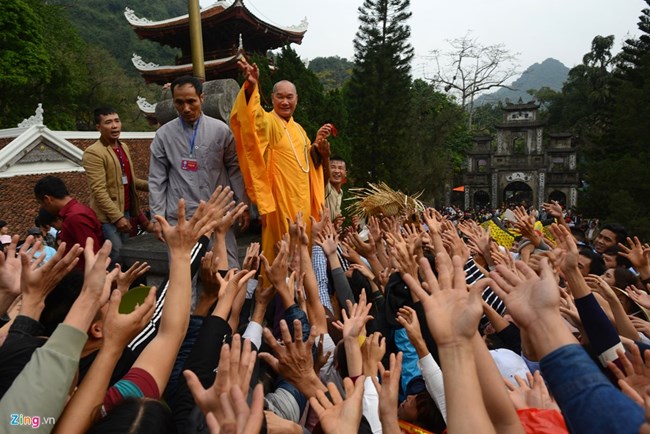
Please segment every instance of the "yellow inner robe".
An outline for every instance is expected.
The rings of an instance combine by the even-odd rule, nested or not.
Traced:
[[[304,129],[291,118],[288,123],[273,112],[267,112],[261,107],[258,87],[256,85],[247,104],[245,90],[249,83],[245,83],[238,95],[231,113],[230,122],[237,146],[237,153],[248,196],[257,206],[262,219],[262,250],[266,258],[271,262],[275,256],[274,246],[288,231],[287,218],[294,220],[298,212],[302,211],[309,235],[311,232],[310,215],[318,220],[324,197],[323,166],[316,168],[309,153],[311,143]],[[307,162],[304,158],[307,150]],[[309,172],[304,171],[308,166]]]

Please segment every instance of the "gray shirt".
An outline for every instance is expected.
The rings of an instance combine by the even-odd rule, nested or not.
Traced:
[[[172,225],[177,222],[178,202],[180,198],[185,198],[186,215],[188,219],[193,215],[201,200],[207,201],[218,186],[230,186],[237,202],[244,201],[248,204],[242,175],[240,171],[233,134],[225,123],[202,113],[194,129],[178,118],[165,124],[157,131],[151,146],[149,176],[149,203],[152,215],[163,215]],[[232,252],[234,237],[230,232],[228,239],[229,257],[236,253]],[[194,149],[191,156],[190,150],[195,130]],[[191,167],[196,163],[196,170],[187,170],[183,168]]]

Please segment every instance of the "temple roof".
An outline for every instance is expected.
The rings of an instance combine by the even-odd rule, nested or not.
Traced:
[[[305,18],[299,26],[281,27],[266,22],[258,18],[244,6],[243,0],[237,0],[233,2],[226,0],[221,0],[201,10],[201,17],[203,37],[203,43],[206,53],[213,51],[228,50],[237,47],[239,35],[243,35],[244,43],[248,52],[255,52],[264,53],[268,50],[292,43],[300,44],[307,29],[307,22]],[[141,39],[148,39],[169,46],[179,48],[183,51],[183,57],[188,56],[190,51],[189,19],[188,14],[166,20],[154,21],[138,17],[132,9],[126,8],[124,14],[127,20]]]
[[[144,62],[140,56],[134,53],[132,58],[132,62],[140,74],[147,83],[155,83],[162,85],[171,82],[177,77],[185,75],[192,75],[193,67],[191,63],[170,66],[166,65],[161,66],[151,62]],[[225,78],[237,78],[239,72],[237,61],[240,57],[241,53],[231,56],[213,60],[208,60],[204,62],[206,81]]]
[[[533,100],[529,101],[530,102],[523,103],[520,97],[518,103],[506,103],[503,107],[502,105],[502,110],[507,111],[533,110],[539,109],[540,105]]]

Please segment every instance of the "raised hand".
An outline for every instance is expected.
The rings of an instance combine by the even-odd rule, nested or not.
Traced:
[[[386,351],[386,340],[382,336],[380,332],[375,332],[368,336],[365,340],[361,348],[361,350],[363,361],[363,374],[367,376],[376,377],[377,373],[377,368],[384,356]]]
[[[201,281],[203,284],[203,292],[209,299],[216,300],[220,289],[219,282],[216,276],[218,273],[218,265],[219,259],[212,251],[208,251],[201,259]]]
[[[151,267],[144,261],[141,265],[139,261],[136,261],[127,271],[123,272],[121,271],[121,267],[116,278],[117,288],[120,292],[125,293],[131,288],[131,284],[139,277],[143,275],[149,271]],[[119,267],[119,264],[116,266]]]
[[[244,78],[250,87],[255,87],[258,83],[260,74],[258,66],[254,62],[251,66],[248,62],[246,58],[242,57],[242,58],[238,60],[237,64],[239,68],[242,72]]]
[[[381,242],[382,234],[379,218],[375,216],[369,216],[367,227],[369,231],[369,236],[374,243],[378,243]]]
[[[380,225],[383,231],[387,234],[392,234],[396,236],[400,233],[400,223],[396,216],[388,216],[382,218]]]
[[[328,256],[336,253],[337,248],[338,244],[338,235],[334,229],[332,225],[326,225],[320,233],[314,239],[314,243],[318,245],[323,251],[326,256]]]
[[[346,392],[346,398],[343,399],[338,389],[333,383],[329,383],[327,387],[332,399],[331,402],[322,390],[317,393],[315,397],[310,397],[310,404],[320,420],[321,427],[326,434],[345,434],[358,432],[362,413],[362,401],[364,390],[364,386],[365,376],[360,376],[354,385],[351,379],[346,377],[343,382]]]
[[[455,256],[459,256],[464,264],[469,259],[470,253],[469,249],[465,243],[460,237],[457,232],[455,228],[443,232],[441,236],[442,238],[443,244],[451,257]]]
[[[509,381],[504,379],[510,397],[517,410],[529,408],[546,409],[551,409],[560,411],[559,407],[548,391],[548,390],[539,370],[533,374],[526,372],[527,382],[519,376],[515,375],[515,380],[518,385],[514,385]]]
[[[324,336],[325,335],[321,334],[318,341],[317,348],[314,365],[314,372],[319,373],[322,367],[326,364],[329,359],[331,355],[331,351],[324,353]]]
[[[406,330],[409,340],[415,348],[421,358],[429,352],[424,341],[422,334],[419,321],[415,310],[408,306],[399,307],[398,315],[396,319],[399,324]]]
[[[453,267],[449,267],[449,258],[446,253],[437,253],[436,260],[438,278],[434,275],[427,260],[423,258],[419,263],[423,271],[428,292],[423,287],[410,273],[403,276],[404,281],[412,292],[421,300],[426,315],[429,328],[438,346],[453,345],[461,341],[469,342],[477,331],[480,318],[482,314],[481,297],[481,291],[490,283],[486,279],[482,279],[473,285],[468,292],[465,280],[464,264],[460,257],[454,256],[452,260]]]
[[[333,325],[341,330],[344,338],[348,337],[356,339],[361,335],[365,333],[365,326],[368,320],[373,319],[373,316],[369,314],[372,304],[366,302],[366,294],[365,289],[362,289],[359,299],[359,302],[354,304],[349,300],[345,300],[350,313],[349,317],[345,309],[342,309],[343,322],[337,321]]]
[[[109,273],[105,273],[110,261],[109,255],[113,244],[107,239],[103,245],[95,255],[94,250],[94,243],[93,239],[89,237],[86,241],[86,245],[83,251],[85,262],[84,282],[81,293],[87,295],[91,298],[97,300],[98,306],[103,306],[108,300],[112,283],[117,276],[119,269],[115,268]]]
[[[363,241],[360,236],[356,233],[351,233],[346,237],[346,241],[349,245],[353,246],[353,249],[359,253],[362,257],[369,258],[376,254],[376,247],[374,243],[368,243]]]
[[[608,367],[617,379],[621,390],[630,398],[640,405],[644,404],[642,397],[644,392],[650,385],[650,350],[646,350],[642,359],[638,346],[632,342],[627,344],[626,347],[629,352],[631,357],[631,362],[622,349],[617,350],[618,358],[624,369],[622,370],[612,362],[608,362]]]
[[[379,396],[379,414],[384,433],[389,434],[393,434],[400,433],[398,421],[398,398],[401,374],[402,370],[402,359],[403,355],[400,351],[397,355],[390,353],[389,364],[389,370],[385,370],[382,364],[378,363],[381,379],[381,384],[373,375],[372,380]]]
[[[219,286],[218,301],[212,316],[217,316],[226,319],[230,314],[234,301],[237,296],[237,294],[245,290],[248,280],[255,274],[254,270],[250,271],[246,270],[240,270],[230,269],[224,278],[218,273],[215,274]]]
[[[629,316],[629,318],[632,323],[632,324],[637,331],[644,334],[646,337],[650,337],[650,322],[647,321],[633,316]]]
[[[617,295],[615,291],[601,276],[591,274],[585,277],[585,281],[587,285],[602,296],[609,303],[615,303],[619,302]]]
[[[312,348],[316,335],[313,327],[306,343],[302,339],[302,323],[298,320],[294,320],[294,336],[292,340],[286,320],[280,320],[280,330],[284,345],[279,345],[270,330],[264,329],[264,339],[271,348],[275,356],[269,353],[260,353],[259,358],[265,361],[276,372],[299,389],[304,394],[308,397],[316,396],[316,390],[327,390],[313,370]]]
[[[557,248],[562,250],[564,254],[560,261],[560,267],[563,272],[566,273],[572,270],[577,269],[579,252],[575,240],[567,227],[562,225],[552,224],[549,229],[556,241]]]
[[[176,226],[171,226],[163,216],[157,215],[155,217],[161,226],[163,234],[169,249],[170,256],[181,255],[189,255],[191,250],[201,236],[209,232],[216,226],[217,222],[212,214],[214,210],[214,202],[209,205],[201,201],[190,221],[186,220],[185,205],[184,199],[180,199],[178,206],[178,221]]]
[[[215,229],[217,233],[224,234],[228,232],[233,225],[235,221],[239,220],[241,229],[242,231],[247,228],[250,220],[250,216],[248,212],[248,206],[241,202],[232,209],[229,209],[217,222]]]
[[[226,344],[222,345],[217,373],[213,384],[210,388],[205,389],[196,375],[187,369],[183,372],[187,381],[188,386],[198,406],[204,414],[213,413],[220,422],[226,418],[221,398],[222,394],[229,392],[233,387],[237,387],[241,390],[248,390],[256,359],[256,352],[252,350],[250,340],[245,340],[242,346],[240,335],[233,335],[232,345]]]
[[[131,312],[127,314],[122,314],[118,311],[123,293],[119,290],[114,290],[109,301],[108,311],[103,323],[103,346],[121,353],[129,342],[143,329],[153,316],[155,310],[156,294],[156,288],[152,287],[149,292],[143,303],[139,305]]]
[[[253,270],[257,271],[259,269],[260,261],[259,255],[260,253],[260,243],[254,242],[249,245],[246,251],[246,254],[243,263],[242,268],[248,270]]]
[[[20,279],[23,297],[23,308],[28,304],[39,304],[43,303],[46,297],[62,279],[75,267],[78,262],[78,256],[82,253],[83,249],[76,243],[67,254],[65,254],[66,246],[65,241],[60,245],[55,255],[47,262],[43,263],[45,257],[44,253],[34,261],[34,255],[38,250],[38,242],[32,246],[30,253],[21,250],[19,254],[21,265]]]
[[[389,233],[386,236],[388,245],[391,247],[390,252],[401,275],[408,273],[413,276],[417,276],[418,268],[415,252],[412,246],[408,244],[402,237],[401,235],[395,236]]]
[[[22,266],[20,257],[16,255],[16,249],[19,239],[19,235],[14,235],[11,242],[6,249],[6,253],[0,252],[0,292],[12,296],[12,300],[21,293],[21,272]],[[20,252],[26,252],[34,237],[29,235],[21,247]]]
[[[634,286],[628,286],[625,290],[631,299],[637,303],[645,308],[650,309],[650,294],[641,290]]]
[[[231,387],[229,393],[224,392],[219,397],[224,418],[219,421],[214,413],[206,413],[206,424],[210,430],[210,434],[258,434],[261,430],[264,417],[264,399],[263,386],[259,383],[254,389],[252,402],[249,408],[246,398],[239,387],[235,386]]]
[[[279,250],[272,264],[269,263],[266,257],[262,254],[260,257],[267,277],[282,299],[284,306],[287,308],[293,304],[293,289],[288,286],[286,281],[288,272],[288,260],[289,250],[288,243],[284,240],[279,241]]]
[[[311,236],[313,240],[323,229],[329,221],[329,209],[324,206],[321,209],[319,217],[320,217],[318,221],[315,220],[313,216],[310,216],[311,224]]]
[[[622,243],[617,243],[621,250],[618,254],[628,259],[636,270],[641,271],[641,270],[646,271],[645,269],[649,266],[648,257],[644,253],[644,246],[636,236],[632,239],[628,237],[626,240],[627,242],[627,246]]]
[[[503,300],[516,323],[523,328],[535,327],[545,316],[557,313],[560,303],[560,291],[547,260],[543,258],[541,264],[541,273],[539,277],[526,263],[518,261],[515,266],[522,274],[523,278],[511,271],[503,265],[498,265],[495,270],[489,273],[495,284],[490,286],[496,294]]]
[[[551,201],[548,203],[543,203],[543,207],[546,212],[553,217],[559,220],[563,220],[563,213],[562,206],[556,201]]]

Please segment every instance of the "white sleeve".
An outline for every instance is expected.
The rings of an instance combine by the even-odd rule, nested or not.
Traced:
[[[447,422],[446,407],[446,403],[444,389],[443,375],[440,368],[430,353],[418,361],[418,365],[421,371],[427,390],[442,414],[443,419]]]
[[[379,416],[379,412],[378,408],[379,402],[378,394],[374,384],[372,381],[372,377],[369,376],[364,379],[363,412],[362,412],[369,424],[373,434],[382,434],[382,425]]]
[[[251,320],[248,324],[246,329],[242,336],[243,339],[250,339],[251,343],[255,345],[259,352],[262,342],[262,337],[263,327],[259,324]]]

